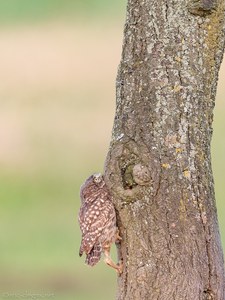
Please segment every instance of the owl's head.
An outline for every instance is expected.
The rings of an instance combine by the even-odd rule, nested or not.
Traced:
[[[95,173],[92,175],[93,181],[96,185],[98,185],[104,182],[103,177],[101,173]]]
[[[81,201],[89,199],[92,196],[94,196],[99,193],[99,191],[103,188],[104,190],[105,183],[103,175],[99,173],[95,173],[89,177],[81,187],[80,192]]]

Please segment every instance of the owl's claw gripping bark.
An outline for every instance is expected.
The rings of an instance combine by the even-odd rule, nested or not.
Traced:
[[[118,270],[117,268],[118,276],[120,276],[123,272],[123,263],[121,260],[118,264]]]
[[[117,230],[116,237],[116,241],[118,242],[122,240],[122,238],[119,234],[119,230]]]
[[[113,260],[111,259],[110,254],[110,248],[109,246],[105,246],[104,249],[105,259],[104,257],[104,262],[108,265],[116,270],[119,276],[122,274],[123,269],[123,265],[121,259],[118,264],[115,264]]]
[[[123,269],[123,264],[124,263],[120,262],[117,264],[115,264],[109,256],[106,256],[104,260],[105,263],[109,266],[115,269],[120,277],[121,273],[122,275]]]

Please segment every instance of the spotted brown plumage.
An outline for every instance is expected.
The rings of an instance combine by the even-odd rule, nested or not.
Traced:
[[[82,235],[82,239],[79,254],[81,257],[84,252],[86,255],[86,264],[93,266],[100,260],[103,251],[105,255],[105,262],[114,268],[121,274],[121,265],[116,265],[111,259],[109,254],[111,245],[119,239],[118,230],[116,224],[116,213],[112,202],[112,198],[105,183],[104,178],[101,174],[92,174],[85,182],[82,186],[80,191],[81,205],[79,213],[79,222]]]

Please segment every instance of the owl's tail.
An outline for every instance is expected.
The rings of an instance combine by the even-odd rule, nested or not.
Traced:
[[[83,248],[81,244],[79,251],[79,256],[81,257],[83,254]]]
[[[96,265],[99,261],[101,257],[102,249],[101,245],[100,243],[96,243],[91,250],[89,254],[87,254],[85,263],[90,266],[92,266]]]

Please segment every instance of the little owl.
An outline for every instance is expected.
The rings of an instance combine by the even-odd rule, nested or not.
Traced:
[[[119,236],[116,224],[116,215],[111,196],[108,190],[103,177],[101,174],[92,174],[81,187],[80,193],[81,203],[79,214],[79,222],[82,235],[82,239],[79,254],[81,257],[84,251],[86,254],[86,264],[93,266],[99,262],[102,252],[105,254],[105,262],[110,266],[117,270],[119,274],[122,272],[122,264],[115,264],[110,257],[110,250],[112,243],[117,242],[121,239]]]

